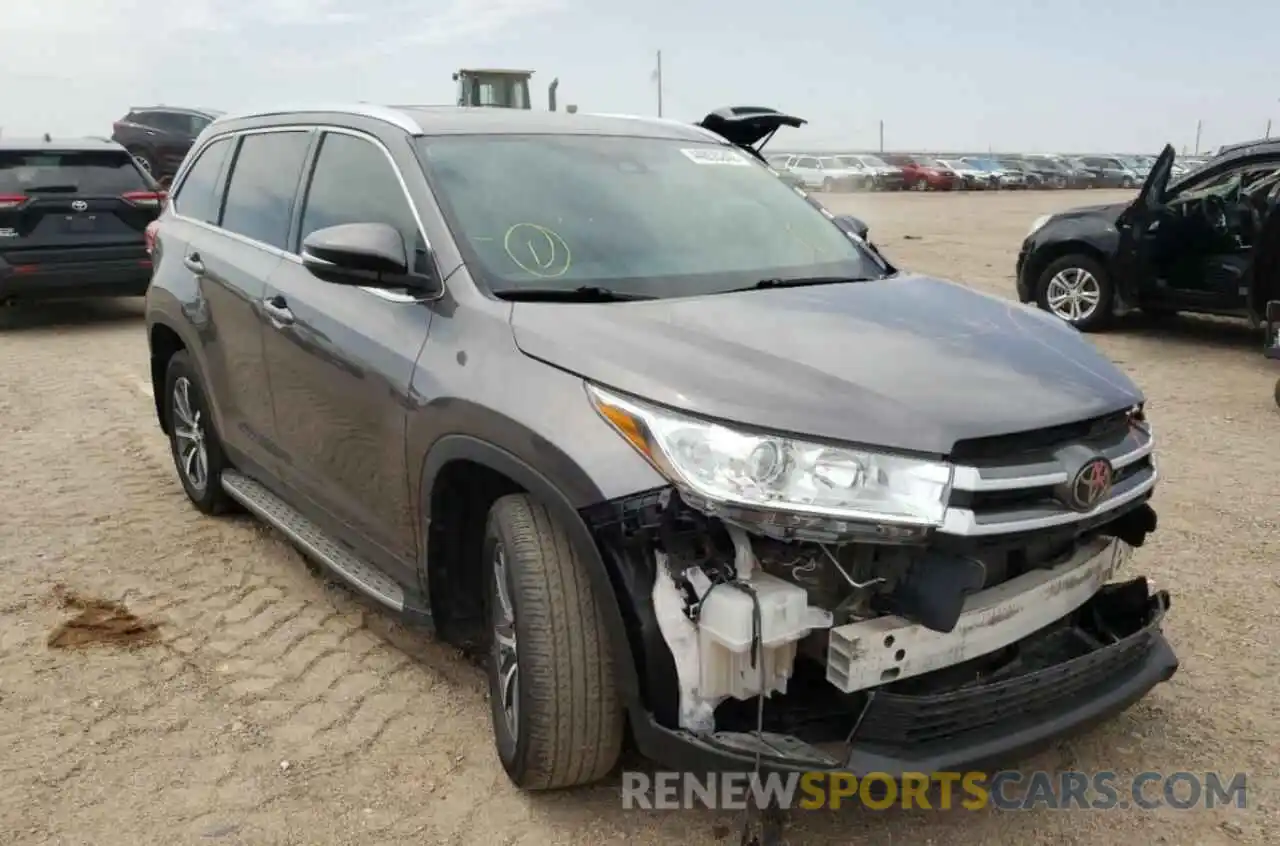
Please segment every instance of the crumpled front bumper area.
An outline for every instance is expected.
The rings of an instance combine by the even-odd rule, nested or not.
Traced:
[[[825,713],[821,707],[789,707],[771,698],[765,705],[765,731],[757,735],[754,725],[755,704],[749,704],[750,719],[732,720],[732,729],[703,734],[665,728],[653,722],[635,726],[637,739],[648,756],[674,768],[698,771],[744,771],[754,769],[758,755],[762,771],[846,771],[856,775],[955,772],[1008,762],[1130,707],[1156,685],[1171,678],[1178,668],[1178,660],[1160,629],[1170,602],[1167,592],[1152,592],[1145,579],[1108,585],[1073,613],[1019,643],[1007,663],[975,680],[949,685],[936,674],[891,685],[852,698],[842,694]]]

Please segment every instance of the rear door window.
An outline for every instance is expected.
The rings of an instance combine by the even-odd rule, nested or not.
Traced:
[[[351,223],[386,223],[399,231],[414,258],[414,270],[421,273],[426,271],[426,245],[397,173],[385,153],[369,140],[343,133],[330,132],[323,136],[306,196],[301,219],[300,241],[316,230]]]
[[[221,223],[224,229],[281,250],[286,250],[294,202],[312,137],[310,130],[297,130],[248,134],[243,137],[232,166]]]
[[[70,194],[100,196],[118,196],[130,192],[152,190],[128,153],[123,150],[64,151],[22,151],[0,150],[0,195],[35,194]]]
[[[217,224],[222,195],[222,172],[234,142],[229,138],[223,138],[212,143],[201,152],[173,198],[174,209],[180,215],[211,224]]]

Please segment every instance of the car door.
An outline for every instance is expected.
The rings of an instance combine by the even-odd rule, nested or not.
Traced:
[[[278,477],[283,454],[277,445],[274,412],[263,344],[264,308],[268,279],[284,258],[296,192],[314,133],[306,129],[250,131],[235,140],[216,228],[196,226],[182,259],[187,269],[200,280],[206,328],[204,342],[214,397],[219,397],[226,441],[246,454],[269,476]],[[178,214],[183,214],[180,197],[187,185],[187,176],[179,190]]]
[[[174,189],[161,252],[155,263],[157,276],[165,274],[167,286],[186,291],[183,298],[193,304],[189,314],[198,336],[196,355],[217,413],[221,438],[228,447],[257,464],[270,468],[273,464],[269,450],[275,422],[263,360],[261,319],[257,305],[265,289],[265,280],[280,258],[219,230],[227,180],[240,140],[235,136],[223,136],[206,145]]]
[[[279,437],[288,457],[289,481],[329,517],[338,534],[386,570],[415,561],[416,516],[407,510],[410,499],[405,447],[410,384],[433,312],[410,295],[334,284],[320,280],[295,259],[282,263],[272,277],[266,301],[272,317],[265,342]],[[333,129],[322,134],[302,198],[294,240],[295,250],[315,230],[348,223],[386,222],[401,232],[416,271],[427,272],[427,244],[401,177],[387,150],[372,136]]]
[[[1155,276],[1161,234],[1159,230],[1160,214],[1165,206],[1165,195],[1171,175],[1175,152],[1171,145],[1166,145],[1139,191],[1137,198],[1118,216],[1116,223],[1118,238],[1116,257],[1114,264],[1117,287],[1123,299],[1129,304],[1135,304],[1143,290],[1150,288]]]

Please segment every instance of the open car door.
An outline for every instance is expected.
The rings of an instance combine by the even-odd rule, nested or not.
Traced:
[[[798,128],[806,124],[806,120],[763,107],[742,106],[722,108],[712,112],[696,124],[715,133],[744,149],[757,158],[764,160],[760,152],[776,132],[783,126]]]
[[[1118,271],[1115,275],[1123,306],[1132,306],[1137,300],[1135,286],[1149,276],[1154,242],[1158,234],[1156,225],[1165,203],[1167,190],[1177,153],[1172,145],[1166,145],[1148,174],[1135,200],[1118,218],[1116,224],[1120,237],[1116,259]]]
[[[1259,231],[1250,261],[1249,278],[1250,289],[1249,306],[1251,315],[1255,319],[1262,317],[1268,324],[1268,344],[1274,347],[1274,353],[1269,353],[1269,357],[1280,358],[1280,338],[1276,334],[1280,329],[1280,193],[1270,202],[1268,212]]]

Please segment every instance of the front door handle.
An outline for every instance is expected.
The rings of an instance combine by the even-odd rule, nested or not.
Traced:
[[[193,252],[186,255],[183,260],[184,266],[190,271],[197,274],[203,274],[205,271],[205,267],[198,253]]]
[[[278,295],[263,299],[263,308],[269,319],[276,328],[292,325],[295,321],[295,317],[288,307],[284,298]]]

